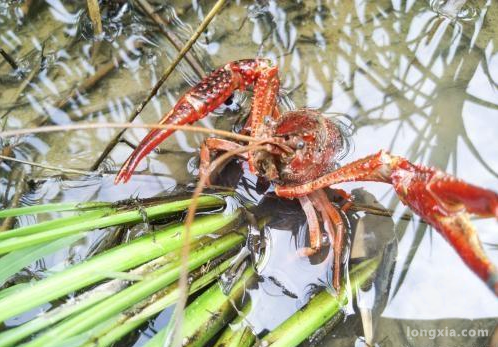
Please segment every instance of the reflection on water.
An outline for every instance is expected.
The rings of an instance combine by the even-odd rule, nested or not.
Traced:
[[[496,187],[498,172],[496,130],[498,126],[498,56],[497,49],[498,7],[485,0],[411,1],[321,1],[281,2],[264,1],[232,1],[218,16],[196,45],[190,59],[207,71],[228,61],[258,56],[269,57],[279,68],[283,92],[296,106],[315,108],[332,117],[339,113],[347,114],[354,127],[353,135],[354,148],[341,162],[347,162],[384,148],[417,162],[437,166],[464,179],[489,188]],[[16,60],[17,70],[0,58],[0,120],[3,128],[33,127],[43,124],[70,124],[80,122],[124,122],[137,104],[159,78],[177,52],[175,46],[135,2],[104,2],[102,13],[104,33],[97,55],[92,52],[97,41],[83,3],[52,0],[30,6],[16,2],[0,2],[0,47]],[[382,205],[396,210],[394,219],[384,218],[387,230],[397,241],[398,254],[392,281],[380,309],[374,309],[373,337],[382,346],[484,344],[483,338],[409,339],[404,328],[485,327],[491,336],[498,313],[497,299],[463,264],[446,242],[417,219],[407,223],[399,217],[406,211],[388,186],[361,183],[342,185],[347,190],[362,188],[374,196]],[[150,155],[137,169],[145,175],[136,175],[127,186],[113,187],[112,174],[131,151],[129,144],[135,144],[145,135],[146,130],[130,130],[101,165],[97,175],[82,179],[65,173],[54,178],[54,171],[1,161],[0,188],[2,206],[58,201],[113,200],[134,196],[145,197],[170,192],[176,185],[194,182],[193,159],[203,136],[178,133],[163,144],[161,153]],[[284,230],[304,228],[302,216],[284,228],[276,222],[267,230],[272,241],[283,244],[273,251],[262,275],[276,278],[298,297],[289,299],[276,284],[264,281],[258,294],[250,293],[267,307],[267,296],[280,303],[282,319],[305,302],[307,282],[327,281],[327,261],[311,266],[307,259],[295,259],[296,238]],[[26,160],[68,168],[90,170],[116,131],[108,129],[25,137],[4,142],[3,154]],[[185,60],[135,122],[154,122],[172,106],[181,93],[201,76],[192,63]],[[167,30],[184,42],[214,2],[173,2],[174,7],[154,5],[167,23]],[[225,109],[199,122],[204,126],[230,129],[248,109],[249,103],[239,94],[235,100],[243,106],[236,112]],[[498,264],[496,220],[475,220],[480,236],[491,259]],[[355,321],[355,314],[335,334],[335,343],[349,345],[359,336],[368,336]],[[279,323],[254,314],[251,322],[258,330],[269,329]],[[256,193],[246,185],[252,178],[247,176],[238,181],[238,192],[245,196]],[[376,225],[360,214],[356,227],[368,230]],[[275,204],[276,220],[284,218],[286,207]],[[307,274],[295,282],[289,281],[291,270]],[[19,223],[33,223],[34,219],[24,218]]]

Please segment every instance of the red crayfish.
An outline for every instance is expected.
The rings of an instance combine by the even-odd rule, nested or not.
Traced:
[[[279,88],[278,68],[265,59],[248,59],[229,63],[216,70],[182,96],[174,108],[163,117],[159,124],[181,125],[194,123],[218,107],[230,97],[235,90],[243,90],[253,84],[253,99],[251,112],[244,129],[251,137],[262,139],[256,145],[245,147],[241,143],[215,138],[208,138],[203,144],[200,151],[200,173],[209,176],[211,152],[232,151],[248,162],[250,171],[275,184],[275,193],[280,197],[299,200],[308,221],[310,236],[310,247],[303,249],[303,254],[310,255],[320,250],[322,243],[321,229],[318,218],[319,214],[334,249],[334,288],[339,288],[341,257],[345,231],[341,216],[336,206],[329,201],[323,189],[342,182],[355,181],[374,181],[392,184],[401,201],[442,234],[458,253],[464,262],[498,295],[498,271],[485,254],[474,227],[470,222],[469,214],[485,217],[498,217],[498,196],[495,192],[472,185],[434,168],[411,163],[407,159],[382,151],[341,167],[337,166],[337,156],[344,148],[346,141],[345,136],[338,124],[313,110],[303,109],[281,113],[276,102]],[[127,182],[140,160],[171,134],[174,129],[153,129],[140,143],[124,164],[114,182]]]

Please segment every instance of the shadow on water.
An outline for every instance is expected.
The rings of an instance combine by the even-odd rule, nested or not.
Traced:
[[[352,123],[354,147],[341,163],[385,149],[419,163],[437,166],[464,179],[488,188],[496,187],[498,172],[496,132],[498,125],[498,7],[489,1],[322,1],[281,2],[263,1],[235,1],[226,6],[197,42],[191,54],[179,66],[136,121],[150,123],[158,120],[188,87],[213,68],[232,60],[261,56],[272,59],[280,70],[283,108],[311,107],[333,117],[342,114]],[[0,47],[12,57],[19,68],[15,69],[4,59],[0,59],[0,121],[3,129],[84,122],[125,122],[177,53],[177,42],[185,42],[214,1],[194,2],[173,1],[167,6],[157,1],[149,1],[166,23],[159,27],[136,1],[102,2],[103,36],[97,39],[83,3],[52,0],[28,6],[17,2],[0,3]],[[407,222],[401,216],[407,212],[388,186],[353,182],[340,187],[353,192],[358,200],[395,210],[393,218],[356,213],[349,216],[352,232],[351,253],[355,259],[383,250],[387,242],[394,240],[395,258],[380,278],[347,312],[349,316],[320,345],[362,345],[362,336],[384,346],[488,345],[498,317],[498,303],[488,289],[469,271],[442,237],[415,218]],[[0,202],[3,207],[59,201],[113,201],[134,196],[147,197],[167,194],[177,187],[195,182],[197,150],[204,137],[200,135],[177,133],[161,145],[160,153],[152,154],[139,165],[137,175],[126,185],[115,187],[112,182],[114,173],[146,131],[131,128],[91,177],[83,177],[0,160]],[[236,188],[241,200],[262,203],[275,217],[264,229],[270,246],[257,288],[249,291],[255,308],[247,318],[257,333],[273,328],[306,302],[315,285],[329,285],[330,260],[326,254],[320,259],[299,258],[295,252],[305,240],[306,228],[304,217],[295,202],[282,201],[257,193],[255,177],[240,171],[240,165],[231,164],[224,170],[222,182]],[[24,160],[66,168],[90,171],[117,130],[102,129],[13,138],[3,143],[2,154]],[[230,129],[249,111],[249,98],[239,93],[232,107],[224,107],[200,122],[202,126]],[[475,220],[489,258],[498,264],[496,220]],[[488,337],[413,337],[409,329],[486,330]],[[35,273],[81,255],[96,239],[90,238],[82,245],[32,266]],[[144,334],[127,339],[128,345],[141,345],[155,329],[163,326],[172,312],[166,311],[144,328]],[[18,224],[34,223],[34,218],[20,218]],[[94,55],[96,41],[100,46]]]

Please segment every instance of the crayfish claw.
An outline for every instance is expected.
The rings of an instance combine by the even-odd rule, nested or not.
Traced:
[[[392,167],[391,177],[393,186],[402,201],[438,231],[450,243],[470,269],[482,279],[498,297],[498,270],[485,254],[477,232],[470,220],[470,213],[485,217],[496,216],[498,196],[495,192],[472,185],[434,168],[413,164],[401,157],[397,157],[397,161]]]

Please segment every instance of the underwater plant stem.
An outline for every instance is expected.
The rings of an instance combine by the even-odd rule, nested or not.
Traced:
[[[178,259],[147,275],[141,280],[110,297],[100,302],[88,309],[70,318],[31,341],[23,346],[27,347],[46,347],[60,344],[69,338],[77,335],[102,323],[167,286],[178,278],[180,270],[179,268],[180,260]],[[193,252],[188,264],[189,269],[194,269],[200,266],[206,262],[241,244],[245,238],[244,234],[230,233],[208,244]]]
[[[176,302],[179,296],[179,290],[178,281],[174,284],[169,286],[162,291],[147,299],[145,303],[140,303],[138,308],[133,307],[117,316],[111,320],[101,329],[95,334],[88,338],[88,342],[81,347],[106,347],[114,343],[127,334],[143,324],[150,318]],[[228,269],[234,259],[233,256],[205,274],[203,270],[192,273],[194,280],[190,287],[189,295],[190,295],[205,287],[215,280],[221,274]]]
[[[228,295],[224,294],[221,287],[218,283],[214,284],[200,296],[191,303],[185,310],[185,317],[180,332],[182,346],[187,347],[199,347],[203,346],[221,330],[225,324],[235,316],[236,312],[232,305],[233,302],[240,303],[245,291],[246,285],[254,276],[254,271],[252,267],[248,267],[234,286]],[[172,333],[171,329],[177,324],[170,324],[156,334],[144,347],[163,347],[166,339]]]
[[[347,291],[343,290],[335,296],[326,291],[322,291],[314,297],[302,308],[275,329],[269,333],[259,342],[253,347],[292,347],[297,346],[335,316],[348,301]],[[367,281],[375,271],[380,261],[379,257],[363,262],[351,270],[350,274],[353,293]]]
[[[14,194],[10,202],[10,208],[17,208],[23,194],[24,188],[26,185],[25,179],[26,171],[22,169],[20,170],[13,170],[10,178],[12,182],[16,182],[14,189],[15,189]],[[6,217],[3,221],[0,227],[0,232],[4,232],[11,229],[15,223],[15,219],[11,217]],[[7,193],[8,195],[8,188]]]
[[[251,328],[247,323],[245,318],[251,310],[251,304],[249,301],[243,308],[241,312],[238,312],[238,316],[230,323],[227,326],[219,338],[216,342],[213,347],[251,347],[254,343],[256,339],[256,336]]]
[[[30,309],[107,278],[110,272],[123,271],[144,263],[179,248],[181,244],[181,235],[184,230],[183,224],[174,224],[162,230],[140,238],[107,251],[88,260],[41,280],[22,290],[13,293],[0,299],[0,323]],[[230,214],[216,214],[196,219],[192,226],[192,232],[195,237],[215,232],[229,225],[237,220],[241,212],[237,211]]]

